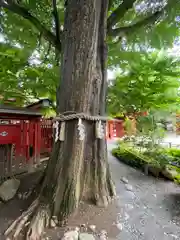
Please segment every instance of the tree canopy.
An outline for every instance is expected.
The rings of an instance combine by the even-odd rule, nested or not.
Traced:
[[[179,35],[180,23],[179,19],[180,11],[180,7],[177,0],[160,1],[138,0],[131,0],[127,1],[119,0],[110,0],[107,23],[108,44],[109,50],[108,66],[111,67],[118,66],[127,60],[134,59],[142,52],[147,51],[147,49],[159,48],[162,46],[171,46],[176,41]],[[63,32],[64,14],[64,1],[60,0],[47,1],[23,0],[19,1],[11,0],[0,0],[0,11],[1,19],[0,23],[1,31],[4,40],[4,44],[16,48],[16,51],[22,50],[23,56],[17,56],[20,62],[28,59],[35,55],[34,53],[41,55],[41,64],[46,59],[52,65],[56,65],[55,60],[57,60],[61,51],[61,41]]]
[[[127,1],[119,0],[109,0],[109,10],[107,22],[107,31],[109,38],[113,41],[118,42],[117,39],[122,43],[124,48],[127,44],[128,40],[135,39],[136,43],[143,40],[144,44],[148,44],[152,47],[158,46],[162,43],[162,39],[164,39],[164,43],[168,43],[172,44],[172,40],[179,34],[179,14],[180,8],[177,0],[172,0],[164,1],[160,0],[156,1],[142,0],[131,0]],[[60,52],[61,50],[61,39],[63,30],[64,16],[64,1],[62,0],[45,1],[25,0],[18,1],[12,0],[4,1],[6,0],[0,0],[1,12],[1,26],[2,32],[6,40],[10,40],[16,43],[18,43],[29,48],[36,47],[41,38],[42,37]],[[65,0],[65,4],[69,3]],[[14,30],[13,26],[17,26]],[[19,33],[23,31],[23,35]],[[166,34],[168,29],[169,34]]]
[[[39,56],[39,52],[35,58],[36,58],[34,63],[33,59],[33,55],[29,55],[29,50],[25,48],[16,47],[6,43],[0,43],[0,59],[1,63],[0,80],[0,95],[3,95],[3,101],[5,101],[9,98],[16,98],[15,104],[22,106],[31,102],[32,101],[37,100],[41,98],[48,98],[54,102],[56,101],[56,94],[57,82],[59,71],[59,66],[53,63],[53,59],[49,61],[53,64],[50,64],[48,60],[44,62],[40,59],[43,56]]]
[[[178,78],[180,74],[179,59],[173,57],[162,51],[158,52],[155,52],[151,54],[142,55],[141,57],[136,59],[136,62],[130,62],[123,68],[121,73],[118,74],[114,81],[110,84],[108,92],[108,96],[107,100],[109,113],[114,114],[119,112],[124,113],[131,113],[144,111],[148,111],[154,109],[167,109],[174,106],[179,104],[179,91],[180,83]]]
[[[56,98],[56,90],[59,80],[59,67],[57,63],[61,52],[61,38],[63,33],[64,13],[64,1],[58,1],[54,0],[51,2],[43,0],[39,2],[33,0],[9,1],[0,0],[0,9],[1,19],[0,23],[2,40],[0,43],[0,58],[1,62],[0,81],[1,90],[0,94],[4,96],[1,101],[7,100],[7,98],[16,98],[16,105],[23,105],[42,98],[48,98],[55,102]],[[166,2],[160,1],[136,1],[134,0],[126,1],[110,0],[107,23],[107,30],[108,36],[107,40],[109,49],[108,58],[108,68],[119,67],[126,68],[128,63],[134,68],[139,68],[142,63],[142,56],[156,48],[165,47],[171,47],[173,43],[177,42],[179,34],[180,24],[179,18],[180,8],[177,1],[170,0]],[[118,77],[115,85],[119,84],[119,89],[123,83],[130,77],[123,75],[122,77]],[[137,59],[141,59],[138,64],[133,66],[133,64]],[[154,101],[153,96],[149,100],[149,104]],[[149,61],[146,56],[146,67]],[[127,94],[121,93],[126,95],[126,101],[128,101]],[[131,81],[131,87],[135,86]],[[135,107],[142,109],[139,105]],[[147,95],[143,97],[147,100]],[[118,108],[113,106],[114,110]]]

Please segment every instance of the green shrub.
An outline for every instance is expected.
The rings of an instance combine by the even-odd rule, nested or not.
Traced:
[[[128,143],[125,143],[121,142],[118,146],[118,147],[112,150],[112,154],[116,157],[121,161],[133,167],[136,167],[142,169],[147,169],[145,166],[149,166],[148,167],[148,172],[151,172],[155,177],[154,172],[162,173],[163,176],[180,184],[180,168],[177,166],[173,166],[172,163],[176,160],[178,155],[180,151],[179,149],[172,149],[156,148],[148,150],[142,153],[143,152],[138,151],[138,149]],[[180,156],[179,159],[180,161]],[[167,176],[172,176],[170,177]]]
[[[165,150],[165,147],[162,151],[162,153],[166,159],[169,159],[169,163],[171,164],[175,164],[176,166],[180,166],[180,149],[172,148],[166,148]]]
[[[151,159],[147,156],[144,155],[139,152],[134,148],[124,144],[122,144],[116,148],[112,150],[112,154],[122,161],[123,162],[127,163],[129,165],[140,168],[147,164],[149,164],[151,161]]]
[[[173,157],[167,154],[164,150],[160,148],[155,148],[157,149],[148,150],[144,152],[145,155],[151,157],[152,160],[153,158],[153,165],[160,166],[158,167],[164,168],[167,164],[171,163],[172,160],[173,162]]]
[[[172,156],[175,157],[179,157],[180,159],[180,149],[174,148],[168,148],[170,149],[166,149],[166,152]]]
[[[140,167],[146,164],[159,168],[165,168],[166,165],[175,162],[175,158],[169,154],[168,154],[167,150],[159,147],[160,148],[155,148],[147,150],[144,152],[142,152],[138,151],[136,147],[127,143],[125,143],[121,142],[118,147],[112,150],[112,154],[118,158],[122,161],[127,163],[133,166]]]

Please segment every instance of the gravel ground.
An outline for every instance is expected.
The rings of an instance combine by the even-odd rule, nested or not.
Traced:
[[[180,187],[172,182],[161,179],[157,179],[153,177],[144,175],[143,173],[124,164],[115,159],[110,153],[109,158],[110,164],[117,190],[118,197],[119,215],[118,219],[122,226],[122,231],[117,237],[117,239],[126,240],[167,240],[180,239]],[[128,185],[119,180],[123,177],[128,181]],[[109,145],[109,151],[114,147],[114,143],[112,141]],[[130,192],[126,189],[132,190]]]
[[[110,150],[115,146],[115,142],[111,141],[108,145],[109,153],[109,159],[110,165],[117,191],[118,198],[105,209],[100,209],[91,205],[81,204],[78,212],[71,217],[68,223],[68,227],[75,227],[84,224],[88,225],[92,224],[97,226],[98,231],[105,229],[108,233],[109,239],[130,240],[167,240],[180,239],[180,190],[179,186],[171,182],[149,176],[145,176],[142,172],[125,165],[117,160],[110,154]],[[12,220],[16,218],[27,206],[28,202],[16,198],[5,205],[0,205],[0,240],[5,240],[2,234]],[[27,176],[22,179],[21,184],[20,192],[26,191],[32,184],[36,182],[39,177],[39,173],[37,173],[32,176]],[[58,229],[48,230],[46,234],[50,239],[56,240],[60,239],[65,229],[57,228]],[[128,184],[124,183],[128,181]]]

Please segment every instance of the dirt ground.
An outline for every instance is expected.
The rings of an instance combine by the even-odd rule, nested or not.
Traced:
[[[115,223],[116,213],[118,207],[115,202],[109,205],[106,209],[96,207],[92,205],[81,203],[78,213],[71,216],[66,227],[62,228],[53,229],[49,229],[45,235],[49,237],[49,239],[55,240],[59,239],[63,236],[63,232],[68,228],[72,228],[86,224],[87,225],[96,225],[98,230],[105,229],[111,237],[115,238],[119,232],[117,228],[113,223]],[[10,201],[6,204],[0,203],[0,240],[5,240],[3,233],[13,220],[21,214],[23,210],[25,210],[32,200],[31,199],[27,200],[20,200],[17,195],[13,200]],[[39,178],[41,173],[37,171],[37,173],[25,176],[21,178],[21,184],[20,188],[18,192],[21,193],[25,192],[33,185],[37,182]]]

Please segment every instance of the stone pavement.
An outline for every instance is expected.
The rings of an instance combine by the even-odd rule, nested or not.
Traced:
[[[119,222],[119,226],[122,230],[115,239],[122,240],[167,240],[180,239],[180,187],[172,182],[166,181],[162,179],[156,179],[150,176],[146,176],[141,172],[126,165],[125,165],[117,160],[110,154],[110,150],[116,145],[112,140],[108,145],[109,153],[109,160],[112,173],[117,189],[118,200],[117,201],[119,209],[116,222]]]

